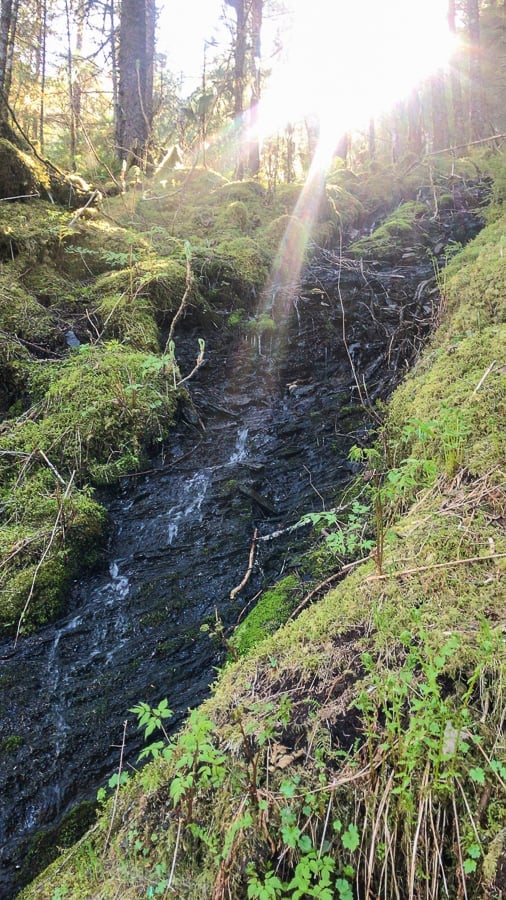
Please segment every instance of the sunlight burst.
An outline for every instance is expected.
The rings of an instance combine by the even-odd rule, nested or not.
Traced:
[[[419,81],[448,63],[453,47],[453,40],[446,21],[445,4],[438,0],[383,0],[362,0],[361,4],[337,3],[333,0],[313,0],[309,3],[298,3],[293,13],[293,29],[286,38],[287,44],[284,64],[275,69],[264,93],[259,115],[260,137],[266,137],[290,122],[300,120],[310,113],[318,117],[322,131],[333,136],[333,140],[345,131],[363,126],[371,116],[376,116],[407,95]]]

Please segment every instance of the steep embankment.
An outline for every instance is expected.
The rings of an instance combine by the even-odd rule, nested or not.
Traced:
[[[498,202],[487,228],[440,273],[444,302],[436,336],[388,406],[376,446],[358,447],[354,456],[367,464],[356,493],[370,506],[375,549],[370,553],[353,517],[340,511],[324,525],[341,547],[356,543],[365,560],[351,566],[334,588],[292,622],[221,673],[213,698],[192,714],[185,730],[168,746],[159,730],[168,714],[166,705],[139,710],[156,760],[111,797],[93,831],[22,894],[25,898],[146,896],[213,897],[449,897],[499,898],[504,890],[506,871],[506,759],[504,743],[505,507],[504,474],[505,324],[506,272],[503,259],[506,216]]]

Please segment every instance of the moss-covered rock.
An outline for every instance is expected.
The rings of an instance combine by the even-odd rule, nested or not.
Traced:
[[[25,197],[47,195],[50,184],[48,172],[44,166],[32,156],[26,153],[4,138],[0,138],[0,198],[21,198]]]
[[[230,642],[240,656],[244,655],[262,640],[277,630],[287,621],[297,602],[299,582],[295,574],[282,579],[274,588],[264,591],[254,608],[236,628]]]
[[[400,205],[392,214],[388,216],[385,222],[370,235],[352,243],[349,248],[349,252],[352,256],[369,260],[380,259],[390,262],[399,262],[404,251],[408,248],[413,252],[420,253],[426,245],[425,234],[425,229],[420,226],[420,221],[427,211],[424,203],[410,201]]]
[[[0,474],[1,482],[0,537],[1,581],[0,624],[8,630],[29,630],[52,619],[60,610],[70,583],[79,567],[95,560],[105,521],[104,511],[83,485],[109,483],[137,467],[143,455],[164,440],[172,423],[179,396],[174,384],[176,370],[173,358],[144,353],[113,343],[100,347],[83,346],[63,360],[27,368],[27,381],[33,405],[27,414],[5,422],[0,434]]]
[[[66,220],[66,214],[62,209],[42,200],[31,200],[24,203],[0,203],[0,259],[10,263],[20,252],[33,263],[41,263],[48,252],[55,252],[59,245],[59,234]]]

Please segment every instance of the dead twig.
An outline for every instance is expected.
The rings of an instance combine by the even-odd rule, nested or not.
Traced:
[[[14,643],[14,647],[16,647],[19,639],[22,625],[34,593],[36,583],[39,572],[47,556],[56,537],[58,527],[64,511],[64,504],[61,503],[53,526],[49,540],[38,562],[33,575],[29,593],[18,621]],[[65,491],[63,499],[67,498],[69,494],[75,474],[75,472],[73,472]]]
[[[474,390],[471,396],[475,395],[481,387],[488,376],[493,370],[498,360],[493,360],[484,373],[481,378]]]
[[[365,557],[343,566],[336,572],[320,583],[306,595],[296,608],[290,615],[289,619],[295,618],[304,607],[323,589],[333,582],[340,578],[349,571],[362,563],[366,562],[371,557]]]
[[[28,194],[22,195],[17,195],[8,197],[0,198],[0,202],[24,199],[35,198],[40,198],[40,192]]]
[[[175,872],[176,861],[177,859],[182,828],[183,822],[181,814],[178,821],[178,826],[177,831],[173,856],[170,872],[164,897],[167,897],[171,888]]]
[[[42,458],[56,478],[60,481],[61,484],[66,485],[66,483],[62,476],[58,472],[55,467],[50,461],[44,452],[40,447],[37,452]]]
[[[250,549],[248,567],[244,576],[240,583],[230,592],[230,599],[233,600],[243,589],[249,580],[253,569],[256,545],[258,533],[258,529],[255,529]]]
[[[188,247],[186,254],[186,284],[184,293],[178,309],[172,320],[164,352],[168,353],[170,345],[173,340],[176,326],[184,311],[187,303],[188,298],[191,292],[193,284],[193,275],[191,265],[191,255]]]
[[[204,342],[201,338],[199,341],[200,345],[200,350],[198,355],[196,359],[196,363],[190,373],[183,378],[177,382],[176,387],[178,387],[192,378],[193,376],[204,363],[204,358],[205,346]]]
[[[84,206],[78,209],[73,217],[66,227],[70,229],[85,212],[90,206],[95,199],[102,196],[100,191],[97,189],[92,192],[92,193]]]
[[[120,748],[120,756],[115,793],[109,826],[104,845],[104,855],[107,850],[111,835],[117,808],[119,793],[121,785],[121,776],[123,765],[123,761],[126,739],[126,732],[128,724],[128,720],[125,720],[123,724],[123,731],[122,740]]]
[[[385,579],[402,577],[421,572],[451,567],[463,564],[468,564],[480,562],[484,562],[500,558],[506,557],[506,552],[459,559],[407,569],[389,573],[375,574],[367,577],[365,581],[385,580]]]

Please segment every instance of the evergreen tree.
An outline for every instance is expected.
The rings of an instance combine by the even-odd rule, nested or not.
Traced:
[[[126,168],[133,163],[145,169],[149,156],[149,146],[152,139],[153,113],[153,74],[155,47],[155,35],[156,13],[154,0],[121,0],[118,63],[118,105],[116,125],[116,146],[117,154]]]

